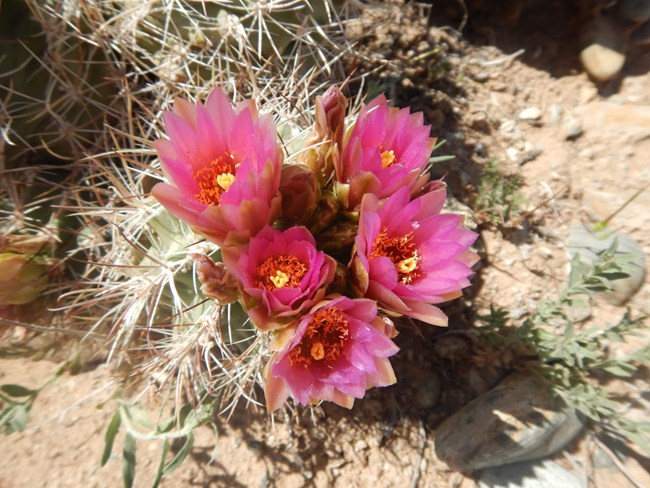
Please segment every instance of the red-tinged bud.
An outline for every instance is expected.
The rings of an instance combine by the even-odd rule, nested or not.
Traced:
[[[280,187],[280,191],[282,195],[282,219],[291,224],[303,224],[309,219],[317,207],[321,196],[320,184],[317,175],[310,169],[302,165],[296,164],[292,165],[285,165],[282,170]]]
[[[193,254],[192,257],[196,264],[196,268],[199,279],[202,283],[201,290],[206,297],[216,300],[219,305],[224,305],[236,302],[239,296],[237,283],[224,264],[220,262],[215,262],[207,256],[199,254]]]

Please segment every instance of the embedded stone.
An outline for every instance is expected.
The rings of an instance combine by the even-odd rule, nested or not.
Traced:
[[[483,470],[477,484],[479,488],[583,488],[587,488],[587,482],[585,478],[567,470],[555,462],[548,460],[542,462],[536,461],[519,463]]]
[[[583,66],[589,75],[596,80],[602,82],[608,81],[616,77],[623,67],[625,60],[625,53],[627,46],[627,39],[624,30],[615,22],[608,18],[601,17],[594,20],[587,29],[584,35],[587,46],[580,52],[580,59]]]
[[[540,458],[559,451],[578,434],[582,427],[579,417],[560,398],[552,396],[547,385],[538,377],[528,373],[521,372],[511,375],[491,390],[472,401],[455,414],[443,422],[435,432],[435,446],[438,457],[454,468],[463,471],[480,469]]]

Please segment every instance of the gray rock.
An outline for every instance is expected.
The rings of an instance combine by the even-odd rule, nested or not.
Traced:
[[[637,23],[642,23],[650,20],[650,0],[618,0],[616,8],[617,12],[620,17],[626,20]]]
[[[531,146],[527,145],[527,146],[523,152],[519,154],[517,161],[516,161],[518,165],[522,165],[526,163],[534,160],[544,151],[541,145]]]
[[[547,460],[542,462],[535,462],[519,463],[501,467],[483,470],[478,483],[479,488],[587,488],[587,481],[552,461]]]
[[[580,136],[583,132],[583,127],[579,120],[572,117],[570,117],[565,120],[564,126],[566,139],[569,140],[575,139]]]
[[[463,471],[492,467],[544,457],[560,450],[578,434],[582,425],[576,414],[569,409],[561,399],[552,397],[547,386],[536,376],[525,373],[515,373],[494,388],[471,402],[441,424],[435,433],[435,443],[437,456],[454,468]]]
[[[629,276],[618,279],[612,281],[612,289],[595,294],[609,303],[619,306],[625,304],[639,289],[644,281],[646,273],[646,261],[644,252],[638,243],[627,234],[609,229],[598,232],[594,232],[584,226],[575,226],[570,228],[566,247],[568,253],[572,260],[579,253],[581,261],[587,264],[592,264],[598,259],[599,255],[611,246],[616,239],[617,243],[617,254],[626,254],[630,255],[631,262],[628,270]]]
[[[586,46],[580,53],[580,59],[583,66],[590,76],[600,82],[608,81],[616,77],[623,67],[625,60],[625,54],[627,46],[627,38],[624,31],[619,24],[608,18],[602,17],[596,19],[589,25],[584,34]]]

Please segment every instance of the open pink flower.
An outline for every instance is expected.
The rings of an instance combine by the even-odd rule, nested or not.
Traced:
[[[344,145],[340,160],[336,164],[336,191],[345,208],[350,211],[357,209],[364,194],[373,193],[381,199],[388,197],[402,187],[406,187],[414,194],[428,181],[428,174],[423,174],[436,140],[430,137],[430,127],[423,124],[423,116],[421,112],[410,114],[408,108],[400,109],[388,106],[386,99],[383,95],[376,98],[361,110],[351,132]]]
[[[214,88],[204,104],[193,104],[180,98],[175,100],[173,111],[163,113],[169,140],[160,139],[154,142],[164,172],[174,184],[158,183],[151,192],[172,214],[188,223],[198,232],[219,245],[232,245],[244,243],[276,218],[280,211],[281,201],[278,193],[282,160],[282,153],[276,141],[276,132],[271,116],[259,116],[253,100],[245,100],[234,109],[222,89]]]
[[[358,233],[350,265],[352,279],[359,295],[377,300],[381,308],[415,318],[434,325],[447,325],[447,316],[434,305],[460,296],[462,289],[470,284],[468,278],[472,273],[471,267],[479,258],[469,248],[478,236],[463,227],[462,216],[453,214],[440,214],[446,197],[446,186],[441,183],[431,191],[409,202],[410,197],[409,190],[404,188],[385,200],[383,205],[375,195],[366,195],[361,204]]]
[[[270,330],[285,326],[294,321],[297,315],[323,299],[328,285],[332,282],[336,269],[336,262],[330,257],[316,249],[314,238],[306,228],[295,226],[282,232],[268,226],[252,239],[246,249],[224,249],[222,256],[230,271],[241,284],[243,304],[254,324],[262,330]]]
[[[394,329],[378,316],[376,302],[365,299],[352,299],[341,296],[317,305],[295,325],[279,332],[276,342],[284,343],[271,359],[266,372],[265,393],[268,410],[276,410],[290,396],[298,403],[305,405],[323,400],[334,402],[351,409],[355,398],[362,398],[369,387],[386,386],[395,383],[396,379],[388,358],[397,352],[398,348],[392,341]]]

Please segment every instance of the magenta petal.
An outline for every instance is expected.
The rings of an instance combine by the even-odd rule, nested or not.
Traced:
[[[216,126],[220,128],[225,134],[229,134],[236,114],[233,109],[230,101],[225,94],[220,88],[215,88],[209,95],[206,102],[206,108],[215,122]]]
[[[196,127],[196,116],[195,105],[188,101],[180,98],[175,98],[173,108],[173,112],[179,116],[192,127]]]
[[[200,212],[205,209],[205,206],[189,198],[178,189],[165,183],[159,183],[154,186],[151,193],[168,211],[178,218],[185,221],[191,226],[198,225]]]
[[[191,167],[196,169],[201,166],[198,162],[199,160],[197,152],[197,140],[194,128],[178,115],[172,112],[165,112],[163,116],[170,140],[177,154],[185,160]]]
[[[191,167],[183,163],[183,161],[177,157],[176,152],[172,144],[168,141],[160,139],[152,143],[159,154],[161,166],[166,176],[176,184],[183,193],[193,195],[199,192],[199,188],[192,174]]]
[[[418,302],[409,302],[408,307],[408,311],[404,314],[432,325],[447,327],[448,323],[448,318],[440,309],[430,304]]]
[[[267,371],[264,388],[267,410],[272,411],[277,409],[286,401],[290,394],[285,382],[268,371]]]

